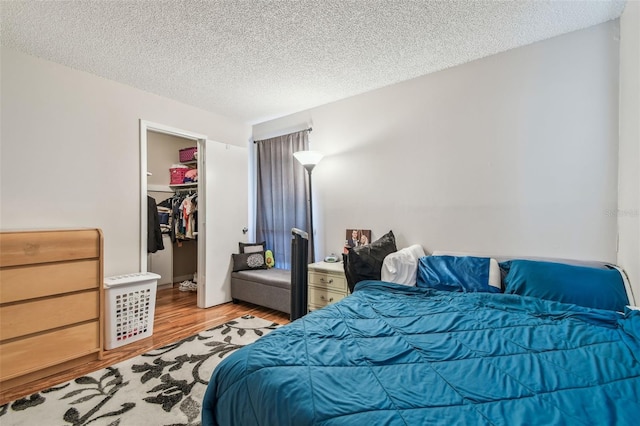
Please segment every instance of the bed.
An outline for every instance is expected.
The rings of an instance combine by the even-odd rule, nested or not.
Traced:
[[[379,425],[465,424],[474,425],[553,424],[636,424],[640,409],[640,311],[629,308],[629,286],[614,278],[614,287],[603,289],[603,282],[570,268],[583,268],[613,277],[611,269],[581,267],[550,262],[512,261],[501,263],[500,289],[485,291],[456,291],[441,285],[421,262],[417,270],[418,287],[377,280],[359,281],[349,297],[280,328],[225,358],[212,374],[203,403],[202,425]],[[567,283],[573,285],[579,305],[537,294],[531,286],[542,278],[544,291],[559,292]],[[583,306],[613,298],[615,308]],[[539,265],[551,263],[551,270],[531,278]],[[560,264],[561,280],[553,268]],[[533,272],[519,266],[533,265]],[[420,286],[421,277],[429,283]]]

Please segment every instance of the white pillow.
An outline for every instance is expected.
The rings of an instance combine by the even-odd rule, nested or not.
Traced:
[[[394,283],[411,286],[415,286],[417,274],[418,260],[426,255],[423,249],[420,245],[413,245],[390,254],[385,257],[381,271],[381,280]]]
[[[501,273],[499,265],[497,260],[493,258],[490,258],[490,267],[489,271],[488,284],[501,290]],[[457,252],[435,251],[432,254],[432,256],[461,256],[484,257],[488,256],[479,256],[476,254],[469,254]]]
[[[489,282],[489,285],[497,288],[501,290],[501,273],[499,265],[497,260],[493,258],[490,258]]]

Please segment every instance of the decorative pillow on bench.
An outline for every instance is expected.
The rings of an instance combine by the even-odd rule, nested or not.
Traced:
[[[266,249],[266,241],[262,241],[264,242],[254,243],[249,243],[239,242],[239,252],[240,254],[257,252],[265,251]]]
[[[267,264],[264,250],[259,252],[245,253],[236,254],[232,254],[233,262],[233,272],[245,270],[263,269],[267,269]]]

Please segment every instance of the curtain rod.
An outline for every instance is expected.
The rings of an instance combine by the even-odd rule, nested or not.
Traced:
[[[254,140],[253,142],[254,144],[260,142],[261,142],[278,137],[285,136],[296,133],[301,132],[310,132],[312,131],[312,127],[310,127],[307,129],[301,130],[297,132],[294,132],[286,134],[275,136],[274,137],[260,140]]]

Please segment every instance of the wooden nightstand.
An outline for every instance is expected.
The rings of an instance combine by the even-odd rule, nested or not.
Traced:
[[[309,311],[317,310],[332,303],[336,302],[347,296],[348,290],[346,279],[344,273],[344,267],[342,262],[331,263],[322,261],[308,265],[308,307]]]

